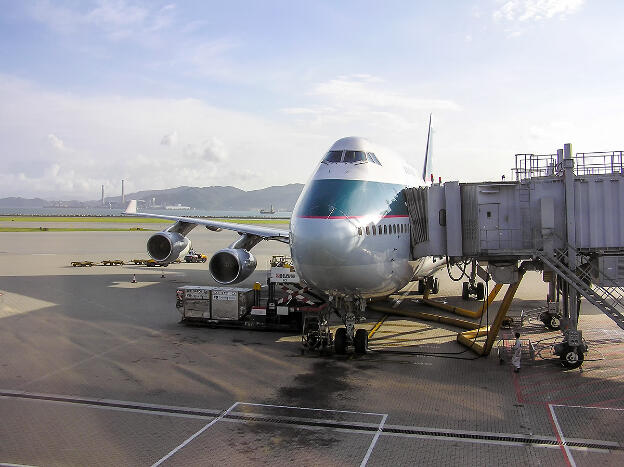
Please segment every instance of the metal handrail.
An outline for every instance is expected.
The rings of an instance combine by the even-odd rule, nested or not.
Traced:
[[[564,243],[564,248],[554,250],[555,255],[554,259],[560,263],[567,271],[572,278],[580,279],[580,281],[577,285],[582,288],[595,293],[585,280],[586,278],[591,282],[592,277],[588,271],[581,269],[577,269],[577,271],[572,271],[562,259],[566,257],[567,253],[566,249],[571,249],[576,256],[586,257],[586,255],[579,251],[574,247],[570,245],[564,240],[556,234],[552,235]],[[606,296],[624,308],[624,295],[618,292],[615,294],[610,290],[602,286],[595,285],[596,289],[600,291],[603,294],[598,294],[602,300],[606,300],[605,296]],[[619,287],[615,281],[601,270],[600,273],[605,281],[613,285],[610,286],[614,291],[619,289]]]

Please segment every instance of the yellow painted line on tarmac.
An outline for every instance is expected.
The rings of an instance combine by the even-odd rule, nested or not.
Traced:
[[[381,326],[388,316],[386,313],[381,319],[373,328],[370,332],[368,336],[369,340]]]

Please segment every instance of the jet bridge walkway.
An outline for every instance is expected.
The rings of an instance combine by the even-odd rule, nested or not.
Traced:
[[[510,284],[510,289],[516,288],[527,268],[542,270],[549,287],[547,314],[560,320],[564,333],[563,341],[555,346],[555,351],[562,359],[564,366],[575,367],[581,364],[587,348],[577,327],[582,296],[624,329],[624,183],[624,159],[622,151],[572,154],[571,144],[567,144],[553,155],[517,154],[513,181],[466,183],[451,182],[404,190],[411,226],[411,253],[413,258],[428,256],[446,257],[450,264],[473,262],[470,291],[474,284],[476,270],[481,270],[481,277],[491,278],[498,284]],[[473,349],[476,336],[487,336],[482,352],[487,354],[507,310],[502,307],[492,327],[463,333]],[[487,265],[487,271],[480,267],[478,263]],[[514,298],[506,295],[505,303]]]

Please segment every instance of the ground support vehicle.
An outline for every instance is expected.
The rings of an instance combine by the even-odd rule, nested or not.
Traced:
[[[184,261],[187,263],[205,263],[207,260],[207,256],[203,254],[193,251],[195,250],[190,250],[184,257]]]
[[[316,348],[314,343],[330,342],[322,337],[327,335],[329,328],[318,323],[319,310],[325,306],[323,299],[312,294],[298,283],[286,281],[298,281],[298,277],[285,257],[272,260],[266,287],[257,282],[253,288],[202,286],[189,285],[178,288],[176,292],[176,306],[182,317],[181,322],[217,326],[240,327],[270,330],[283,330],[301,332],[304,322],[303,315],[307,318],[306,332],[310,334],[306,339],[309,349]]]
[[[96,263],[91,261],[74,261],[70,264],[74,267],[91,267],[95,265],[96,265]]]
[[[116,259],[118,260],[102,260],[101,263],[102,265],[107,266],[114,266],[123,265],[126,263],[122,260],[120,260]]]

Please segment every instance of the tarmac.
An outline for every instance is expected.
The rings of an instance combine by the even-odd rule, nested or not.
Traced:
[[[522,369],[516,375],[509,362],[509,344],[514,329],[501,329],[499,345],[489,356],[480,358],[456,342],[457,328],[372,311],[361,326],[371,331],[370,352],[362,356],[301,354],[300,336],[284,333],[180,325],[174,294],[179,285],[214,285],[205,264],[175,264],[163,269],[132,265],[71,268],[70,261],[147,258],[145,247],[150,232],[133,232],[45,232],[0,233],[0,465],[304,465],[579,465],[624,465],[624,332],[602,314],[584,303],[579,324],[590,347],[582,368],[565,372],[549,348],[561,335],[547,330],[529,311],[543,305],[547,290],[538,273],[527,273],[510,312],[525,342]],[[209,256],[238,237],[232,232],[211,232],[198,227],[190,235],[195,249]],[[259,268],[242,286],[265,281],[270,255],[288,253],[288,246],[277,242],[262,242],[253,249]],[[444,269],[440,274],[440,299],[476,310],[478,302],[461,300],[461,283],[452,282]],[[407,297],[396,306],[430,312],[435,312]],[[128,223],[129,227],[163,228],[167,225]],[[491,320],[499,303],[495,301],[485,319]]]

